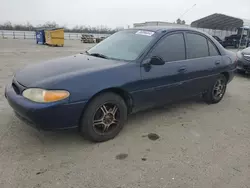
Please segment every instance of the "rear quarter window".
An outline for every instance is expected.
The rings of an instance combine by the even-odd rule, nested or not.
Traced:
[[[187,41],[187,51],[188,59],[200,58],[209,56],[209,53],[207,39],[204,37],[198,34],[192,33],[187,33],[186,37]]]
[[[216,46],[210,41],[208,39],[209,50],[210,56],[216,56],[220,55],[218,50]]]

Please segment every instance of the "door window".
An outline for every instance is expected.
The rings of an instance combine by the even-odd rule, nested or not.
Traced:
[[[177,61],[186,59],[185,58],[185,48],[184,37],[182,33],[177,33],[179,34],[172,34],[160,40],[159,42],[153,50],[152,49],[151,56],[156,56],[161,58],[166,62]]]
[[[205,57],[209,56],[209,52],[208,48],[207,39],[204,37],[200,35],[192,33],[187,33],[187,45],[188,59],[191,59]]]

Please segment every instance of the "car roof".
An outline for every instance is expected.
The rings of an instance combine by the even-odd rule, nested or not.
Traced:
[[[186,30],[191,31],[196,31],[202,33],[204,33],[196,29],[190,27],[184,26],[183,27],[179,26],[142,26],[144,27],[139,27],[128,29],[131,30],[144,30],[151,31],[155,32],[160,33],[168,31],[177,31],[182,30],[182,31],[184,30],[188,31]]]
[[[158,35],[162,35],[163,33],[175,31],[194,31],[198,33],[200,33],[206,36],[211,39],[214,43],[219,44],[219,42],[210,35],[207,33],[194,28],[189,27],[185,26],[142,26],[144,27],[139,27],[128,29],[125,30],[137,30],[135,31],[142,30],[151,31],[157,33]],[[225,50],[222,46],[218,46],[219,50],[221,54],[225,54]]]

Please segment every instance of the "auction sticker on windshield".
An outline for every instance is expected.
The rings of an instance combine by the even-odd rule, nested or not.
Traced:
[[[152,36],[155,32],[142,30],[140,30],[135,33],[135,34],[148,36]]]

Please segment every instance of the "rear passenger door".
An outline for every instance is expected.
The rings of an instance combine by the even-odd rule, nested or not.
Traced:
[[[217,74],[218,74],[222,59],[220,54],[215,44],[206,36],[202,34],[194,32],[186,32],[185,34],[187,53],[187,66],[189,67],[190,71],[189,78],[189,82],[185,85],[185,89],[188,89],[193,91],[197,94],[206,90],[214,83]]]

